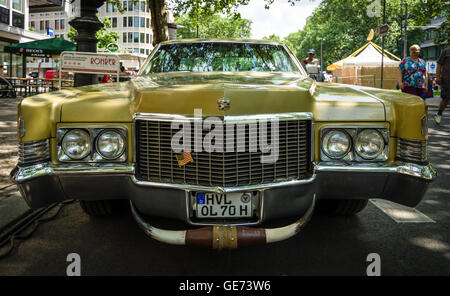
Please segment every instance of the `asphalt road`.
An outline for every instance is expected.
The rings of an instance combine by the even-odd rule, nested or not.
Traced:
[[[449,148],[450,134],[450,111],[445,115],[440,126],[436,127],[431,116],[436,111],[430,111],[429,119],[430,125],[429,158],[438,171],[439,177],[432,185],[417,210],[432,219],[436,223],[397,223],[372,203],[356,217],[346,218],[315,215],[302,232],[287,241],[243,249],[220,251],[167,245],[146,237],[129,214],[119,218],[93,219],[84,214],[77,203],[66,206],[56,219],[41,225],[30,238],[21,242],[8,257],[0,260],[0,275],[65,275],[68,264],[66,260],[68,253],[78,253],[81,258],[81,275],[281,275],[366,275],[368,253],[377,253],[381,257],[381,275],[450,275],[450,152]]]

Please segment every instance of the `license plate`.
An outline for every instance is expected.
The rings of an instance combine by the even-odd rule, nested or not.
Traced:
[[[230,193],[226,194],[208,193],[196,193],[196,218],[229,218],[252,217],[252,201],[251,194],[247,193]]]

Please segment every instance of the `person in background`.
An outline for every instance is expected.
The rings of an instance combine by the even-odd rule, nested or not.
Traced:
[[[315,56],[315,50],[311,48],[308,52],[308,57],[301,60],[302,65],[310,76],[312,78],[316,80],[319,78],[319,74],[320,68],[319,61]]]
[[[420,50],[420,46],[416,44],[410,47],[410,56],[406,57],[400,62],[399,67],[398,84],[402,92],[411,94],[421,96],[423,92],[427,89],[428,85],[428,74],[426,70],[426,63],[423,59],[419,58]]]
[[[104,75],[102,79],[102,83],[107,83],[111,82],[111,80],[109,76],[110,75]]]
[[[449,98],[450,84],[450,47],[446,47],[441,54],[437,62],[436,77],[436,82],[440,85],[441,93],[441,97],[442,99],[440,103],[438,113],[434,117],[435,123],[439,125],[441,121],[441,117],[448,103]]]
[[[123,73],[125,72],[125,67],[124,67],[122,62],[120,62],[120,72]]]

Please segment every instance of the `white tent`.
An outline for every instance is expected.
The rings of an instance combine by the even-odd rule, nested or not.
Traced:
[[[370,40],[367,44],[353,53],[348,57],[344,59],[334,63],[326,68],[331,71],[338,69],[352,68],[356,66],[367,67],[381,67],[382,52],[380,47],[372,42]],[[400,60],[401,59],[386,51],[385,52],[384,59],[383,63],[385,67],[398,67]]]
[[[382,49],[372,41],[374,34],[372,29],[367,39],[368,42],[349,56],[339,61],[334,63],[327,67],[327,71],[332,71],[336,82],[348,84],[361,85],[376,87],[380,87],[381,83],[381,75]],[[384,49],[383,68],[383,88],[395,89],[398,73],[398,67],[401,59]]]

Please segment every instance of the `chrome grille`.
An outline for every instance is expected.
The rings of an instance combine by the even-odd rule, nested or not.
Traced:
[[[407,161],[416,162],[422,163],[427,161],[427,141],[409,140],[401,138],[397,138],[397,153],[396,155],[398,159]]]
[[[42,141],[24,142],[18,144],[18,165],[28,165],[48,160],[50,159],[50,153],[49,140],[47,139]]]
[[[191,152],[194,163],[190,163],[180,168],[177,162],[176,155],[171,148],[171,137],[178,131],[171,129],[171,120],[136,120],[136,178],[143,181],[210,186],[238,186],[278,182],[305,178],[311,175],[312,168],[311,163],[311,120],[279,120],[279,156],[277,162],[269,164],[261,164],[262,151],[249,152],[250,127],[245,123],[234,122],[234,152]],[[191,127],[191,151],[194,151],[194,131]],[[253,135],[259,140],[259,130],[252,130]],[[245,134],[238,134],[236,130],[241,128],[245,128]],[[245,143],[245,152],[238,152],[238,144],[240,148]],[[211,131],[203,131],[202,139]],[[270,132],[266,141],[271,144]],[[224,128],[224,139],[226,132],[227,128]],[[270,131],[270,122],[267,129]]]

